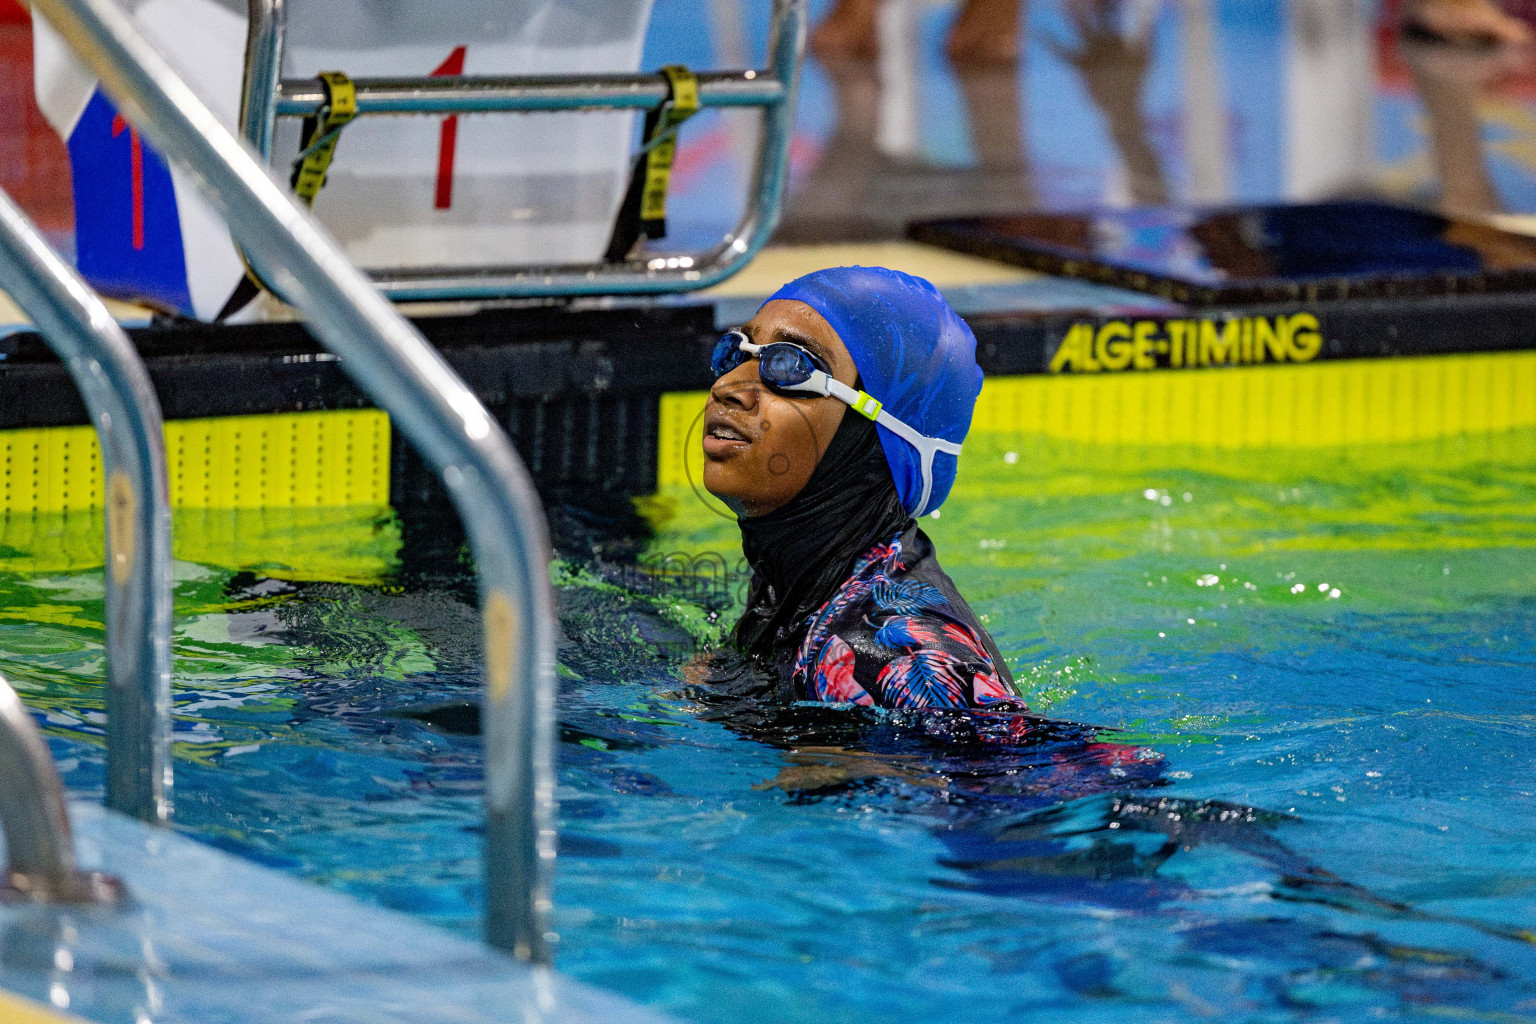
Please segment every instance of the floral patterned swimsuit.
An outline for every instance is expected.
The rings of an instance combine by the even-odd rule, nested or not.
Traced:
[[[877,544],[856,562],[852,573],[835,594],[813,614],[793,664],[791,681],[800,699],[900,708],[976,708],[1020,712],[1028,710],[1014,690],[1011,676],[993,644],[934,557],[932,544],[915,524],[888,542]]]

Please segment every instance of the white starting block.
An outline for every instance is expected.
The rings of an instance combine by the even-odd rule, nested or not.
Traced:
[[[391,298],[424,300],[679,291],[710,286],[742,267],[768,239],[782,199],[805,24],[805,0],[776,0],[767,70],[684,72],[696,106],[758,106],[765,111],[755,184],[738,229],[710,253],[636,257],[608,252],[632,176],[635,111],[673,110],[683,89],[671,75],[637,73],[652,0],[405,0],[250,0],[242,13],[238,0],[126,0],[140,30],[161,49],[222,121],[251,141],[281,179],[290,179],[302,154],[300,118],[330,116],[331,92],[321,73],[341,72],[356,116],[327,135],[335,141],[312,212]],[[136,134],[42,18],[35,18],[36,89],[40,108],[68,145],[74,171],[78,267],[103,293],[207,320],[237,313],[252,292],[240,255],[216,213]]]
[[[635,112],[621,110],[530,115],[423,115],[360,119],[345,128],[314,211],[355,261],[365,269],[471,268],[487,264],[585,263],[601,259],[628,181]],[[637,72],[652,0],[603,0],[599,2],[524,0],[460,0],[399,5],[355,0],[286,0],[287,24],[281,54],[284,77],[310,80],[323,71],[341,70],[353,78],[390,77],[628,74]],[[276,124],[269,159],[285,177],[301,148],[299,119],[286,117]],[[281,8],[270,0],[255,0],[273,16]]]

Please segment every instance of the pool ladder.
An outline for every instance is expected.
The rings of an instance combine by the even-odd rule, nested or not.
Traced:
[[[543,512],[530,478],[501,428],[445,361],[355,267],[247,145],[233,136],[177,76],[112,0],[33,0],[33,12],[46,18],[98,78],[119,108],[209,195],[254,267],[307,315],[313,333],[440,474],[464,521],[478,573],[485,644],[485,682],[482,711],[486,771],[485,936],[491,944],[538,964],[551,960],[547,923],[554,855],[555,616],[548,571],[551,555]],[[150,820],[163,820],[170,810],[169,526],[160,413],[141,362],[101,304],[6,200],[0,275],[75,374],[103,442],[108,478],[108,594],[126,544],[132,544],[120,594],[108,608],[109,676],[109,791],[114,806]],[[62,813],[17,813],[36,828],[67,828]]]
[[[32,716],[9,684],[0,678],[0,819],[9,859],[0,882],[0,896],[57,902],[110,904],[122,901],[126,893],[116,878],[95,872],[82,872],[77,867],[62,785],[45,741]]]
[[[107,656],[107,805],[148,822],[163,823],[171,812],[170,740],[172,591],[169,502],[162,413],[147,371],[127,336],[100,299],[67,262],[54,252],[19,208],[0,191],[0,282],[29,316],[76,383],[98,435],[105,478],[106,573],[104,594]]]

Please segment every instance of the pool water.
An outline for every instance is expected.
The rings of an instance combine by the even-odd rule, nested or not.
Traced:
[[[1033,710],[1061,724],[829,707],[742,709],[696,687],[695,649],[719,639],[739,587],[734,526],[684,488],[640,502],[657,530],[638,568],[567,550],[555,568],[562,622],[558,964],[576,977],[695,1021],[849,1021],[1363,1019],[1412,1014],[1507,1021],[1536,1018],[1536,851],[1536,716],[1536,430],[1421,443],[1239,451],[1087,444],[996,432],[968,442],[958,489],[928,528],[944,563],[993,632]],[[476,698],[477,620],[464,573],[396,574],[400,530],[381,510],[347,510],[325,531],[241,512],[203,531],[210,537],[297,537],[263,566],[177,563],[177,825],[193,836],[363,898],[473,934],[479,909],[480,744],[464,706]],[[90,565],[99,519],[7,523],[0,577],[0,668],[37,711],[73,791],[101,792],[101,575]]]

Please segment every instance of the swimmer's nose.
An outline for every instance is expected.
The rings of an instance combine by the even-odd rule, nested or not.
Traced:
[[[757,375],[755,362],[749,362],[716,380],[710,391],[711,401],[748,411],[755,409],[758,403],[762,385]]]

